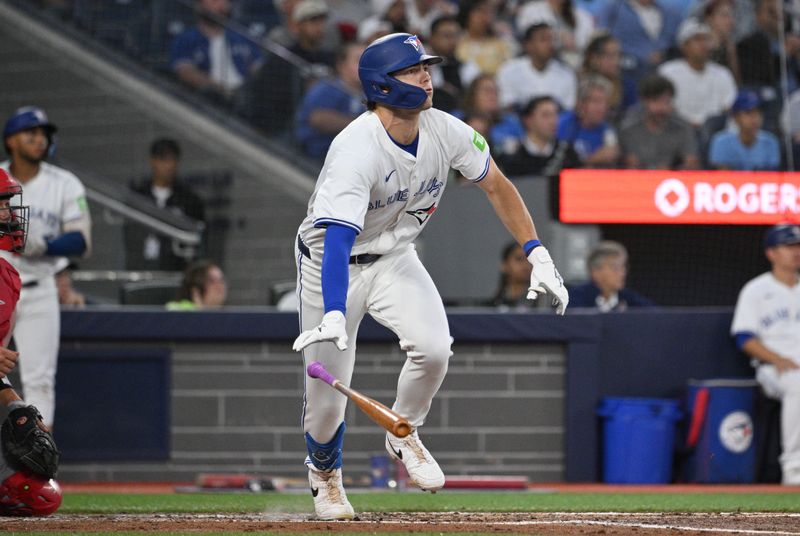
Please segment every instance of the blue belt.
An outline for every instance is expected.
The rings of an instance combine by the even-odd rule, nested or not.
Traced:
[[[362,254],[358,255],[354,255],[349,258],[349,264],[362,265],[373,263],[383,256],[379,254]],[[311,257],[311,253],[298,234],[297,242],[299,251],[305,256],[310,259]]]

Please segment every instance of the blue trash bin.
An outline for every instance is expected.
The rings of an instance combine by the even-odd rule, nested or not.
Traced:
[[[683,417],[678,401],[669,399],[647,398],[620,398],[608,397],[602,399],[597,412],[604,419],[603,434],[603,480],[607,483],[641,484],[648,483],[667,483],[671,481],[676,430],[676,423]]]
[[[688,482],[703,483],[752,483],[755,479],[754,411],[758,385],[755,380],[743,379],[715,379],[711,380],[690,380],[688,385],[687,408],[690,416],[687,434],[687,446],[690,450],[686,466],[686,478]]]

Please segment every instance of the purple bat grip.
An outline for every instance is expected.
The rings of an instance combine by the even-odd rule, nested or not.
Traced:
[[[307,372],[310,377],[320,379],[331,385],[337,380],[327,371],[322,363],[318,362],[314,362],[307,366]]]

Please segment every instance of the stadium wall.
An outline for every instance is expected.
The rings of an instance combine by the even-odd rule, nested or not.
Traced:
[[[56,432],[64,454],[62,480],[139,481],[192,481],[198,473],[233,472],[302,477],[304,446],[299,430],[304,377],[298,356],[289,349],[297,330],[295,315],[254,310],[185,313],[156,310],[108,309],[63,312],[62,345]],[[435,401],[422,435],[448,474],[528,475],[534,481],[593,481],[599,479],[599,423],[595,415],[596,404],[602,396],[681,397],[688,378],[750,377],[752,372],[727,335],[731,312],[726,309],[706,310],[666,310],[605,315],[577,312],[562,318],[547,314],[499,314],[478,310],[450,310],[449,319],[455,342],[449,373]],[[359,356],[352,385],[390,405],[404,357],[391,333],[367,318],[359,335]],[[345,457],[348,474],[356,480],[368,478],[371,456],[383,454],[382,433],[352,406],[349,410]]]

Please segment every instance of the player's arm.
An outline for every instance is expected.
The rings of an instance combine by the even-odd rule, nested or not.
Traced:
[[[547,250],[538,239],[533,220],[517,189],[497,166],[491,156],[487,175],[477,183],[486,194],[496,213],[504,225],[523,248],[532,266],[531,283],[527,299],[536,299],[539,294],[551,293],[554,297],[554,305],[557,305],[557,313],[563,314],[569,302],[568,292]]]
[[[298,351],[313,343],[325,341],[332,341],[340,351],[347,348],[348,337],[346,333],[346,302],[349,283],[349,259],[356,236],[356,230],[342,225],[330,224],[326,227],[321,273],[321,283],[325,313],[319,326],[301,333],[293,344],[293,350]]]
[[[792,360],[782,356],[766,347],[753,333],[738,333],[736,337],[739,348],[750,356],[764,363],[772,365],[780,372],[785,372],[789,370],[800,368],[800,366]]]

